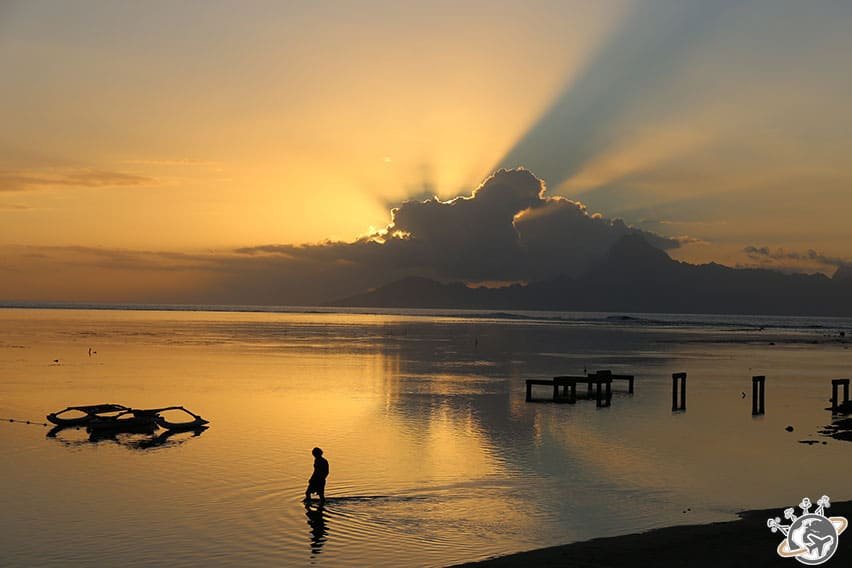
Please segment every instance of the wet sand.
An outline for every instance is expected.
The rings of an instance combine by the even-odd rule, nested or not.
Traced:
[[[772,509],[742,512],[739,520],[701,525],[676,526],[654,530],[644,533],[597,539],[519,553],[460,566],[487,568],[500,568],[534,566],[539,567],[593,567],[602,568],[678,566],[703,567],[790,567],[802,565],[794,559],[784,559],[777,555],[776,548],[783,538],[781,533],[772,533],[765,523],[769,517],[783,517],[783,510],[793,503]],[[840,535],[838,549],[825,566],[848,566],[852,561],[852,533]],[[830,516],[842,516],[852,520],[852,501],[834,503],[826,513]]]

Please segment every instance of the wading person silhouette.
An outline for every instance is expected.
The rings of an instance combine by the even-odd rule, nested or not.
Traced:
[[[316,446],[312,451],[314,458],[314,468],[313,473],[308,482],[308,486],[305,493],[305,504],[309,503],[311,494],[316,493],[319,497],[319,505],[323,506],[325,501],[324,494],[326,479],[329,473],[329,463],[323,456],[323,450]]]

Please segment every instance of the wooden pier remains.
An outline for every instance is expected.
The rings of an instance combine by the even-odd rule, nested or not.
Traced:
[[[594,385],[596,404],[597,407],[607,407],[611,406],[612,396],[612,380],[611,375],[596,373],[596,374],[587,376],[588,389],[587,394],[588,398],[591,398],[592,385]]]
[[[612,372],[608,370],[601,370],[594,373],[586,375],[584,382],[587,382],[587,394],[590,399],[593,392],[593,386],[600,381],[604,382],[606,381],[625,380],[628,384],[628,394],[634,394],[634,375],[630,375],[612,374]]]
[[[848,409],[849,405],[849,394],[850,378],[844,378],[842,379],[832,379],[832,398],[831,400],[832,404],[831,409],[834,413],[842,408]],[[843,387],[843,399],[841,403],[838,403],[838,391],[841,386]]]
[[[612,405],[613,381],[622,380],[627,382],[627,393],[634,394],[635,375],[614,374],[608,370],[601,370],[594,373],[578,376],[557,376],[550,379],[526,379],[526,402],[550,402],[574,404],[578,401],[577,390],[578,384],[586,384],[586,399],[595,399],[597,407],[608,407]],[[852,404],[850,404],[850,378],[832,379],[831,411],[837,413],[852,412]],[[672,412],[686,411],[686,372],[672,373]],[[752,416],[765,415],[765,393],[766,375],[752,376]],[[550,398],[533,398],[533,386],[548,386],[552,389]],[[842,401],[839,396],[842,387]]]
[[[549,400],[553,402],[573,404],[577,402],[577,385],[583,383],[587,385],[586,397],[589,399],[594,398],[598,407],[606,407],[611,406],[612,396],[612,381],[617,380],[625,380],[628,384],[628,393],[633,394],[635,377],[631,375],[615,375],[608,371],[599,371],[595,373],[583,376],[557,376],[552,379],[526,379],[526,402],[544,401],[549,399],[534,399],[532,395],[533,386],[552,386],[552,396]]]
[[[552,396],[549,400],[553,402],[575,404],[577,399],[576,392],[576,386],[578,377],[555,377],[552,379],[526,379],[526,402],[532,402],[541,401],[544,399],[533,399],[532,394],[532,387],[536,385],[547,386],[552,386]]]
[[[686,384],[687,372],[672,373],[672,411],[686,411]]]
[[[765,376],[752,376],[752,414],[753,416],[765,414]]]

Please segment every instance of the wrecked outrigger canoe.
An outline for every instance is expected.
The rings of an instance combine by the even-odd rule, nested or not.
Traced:
[[[68,407],[61,411],[47,415],[47,419],[58,426],[63,427],[86,426],[87,431],[94,433],[138,432],[143,433],[152,432],[158,428],[175,431],[181,431],[192,430],[206,426],[210,422],[182,406],[174,406],[151,409],[136,409],[116,404],[102,404],[97,405]],[[190,420],[178,422],[171,421],[160,414],[172,410],[178,410],[190,415]],[[82,412],[84,416],[75,416],[67,417],[67,413]]]

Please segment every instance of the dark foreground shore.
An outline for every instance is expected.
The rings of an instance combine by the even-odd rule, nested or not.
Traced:
[[[738,520],[711,524],[669,527],[643,533],[597,539],[514,554],[463,565],[477,568],[540,567],[593,567],[600,568],[686,566],[691,568],[716,567],[793,567],[802,565],[793,558],[784,559],[777,555],[776,548],[784,537],[780,532],[772,533],[765,523],[769,517],[781,517],[785,525],[790,523],[783,519],[783,510],[793,503],[772,509],[742,512]],[[824,566],[852,566],[852,530],[839,537],[839,546],[833,557]],[[827,516],[842,516],[852,520],[852,501],[834,503],[827,512]]]

